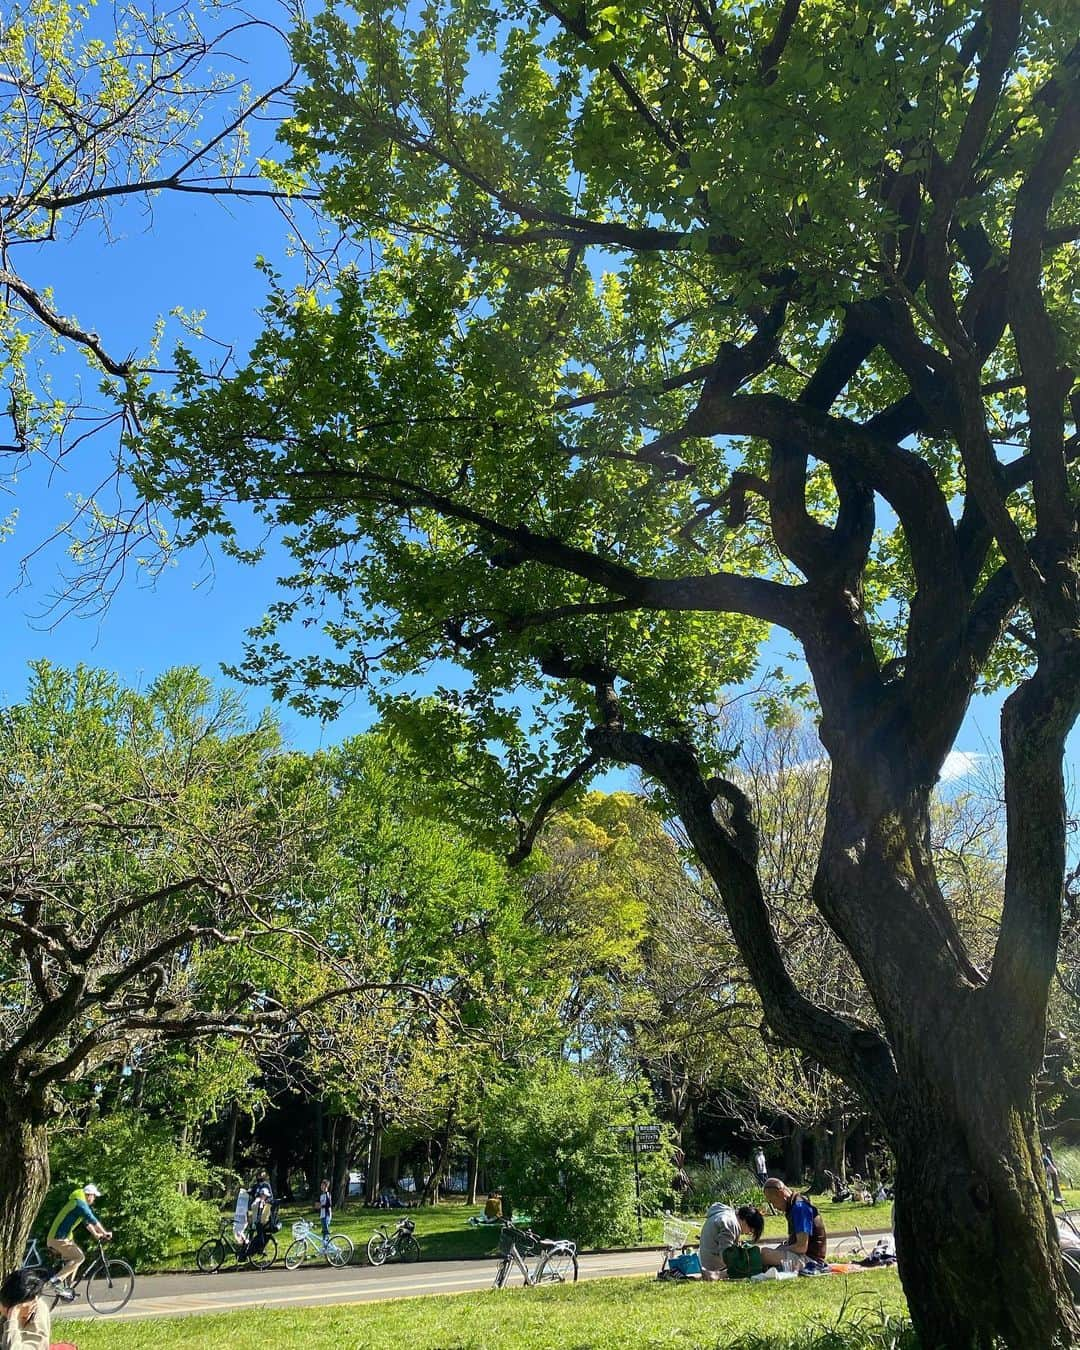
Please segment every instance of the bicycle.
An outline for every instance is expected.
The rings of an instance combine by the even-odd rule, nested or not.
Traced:
[[[855,1225],[854,1236],[839,1240],[832,1257],[837,1261],[844,1262],[866,1259],[871,1253],[866,1249],[863,1233],[859,1227]]]
[[[336,1268],[342,1268],[350,1264],[354,1254],[354,1245],[351,1239],[343,1234],[317,1235],[312,1224],[305,1219],[292,1224],[293,1241],[286,1251],[284,1258],[285,1267],[290,1271],[299,1267],[308,1256],[323,1256],[328,1264]]]
[[[420,1256],[420,1246],[414,1235],[415,1223],[409,1219],[401,1219],[398,1223],[393,1234],[388,1236],[384,1228],[378,1228],[367,1243],[367,1255],[369,1263],[374,1266],[382,1266],[387,1260],[416,1261]]]
[[[227,1218],[221,1221],[218,1235],[205,1240],[196,1252],[196,1264],[199,1271],[205,1274],[218,1273],[231,1255],[238,1266],[245,1264],[258,1271],[268,1270],[277,1260],[277,1243],[272,1234],[267,1234],[264,1243],[256,1250],[252,1250],[250,1239],[237,1243],[232,1220]]]
[[[671,1281],[682,1282],[692,1278],[686,1268],[686,1258],[696,1253],[696,1245],[689,1240],[695,1228],[667,1213],[664,1217],[663,1238],[664,1252],[657,1279],[662,1282]]]
[[[93,1310],[103,1315],[119,1312],[131,1299],[135,1285],[135,1272],[128,1262],[105,1254],[105,1240],[97,1239],[97,1252],[83,1265],[70,1285],[60,1280],[58,1272],[41,1253],[34,1238],[28,1242],[22,1265],[36,1270],[45,1282],[41,1294],[54,1309],[59,1302],[71,1303],[77,1298],[76,1287],[80,1282],[86,1283],[86,1301]]]
[[[503,1226],[499,1242],[500,1263],[492,1286],[497,1290],[506,1287],[515,1271],[521,1275],[523,1284],[531,1288],[544,1284],[576,1282],[578,1277],[578,1264],[575,1243],[565,1239],[553,1240],[543,1239],[530,1230],[522,1230],[507,1222]],[[536,1256],[540,1257],[531,1270],[526,1261]]]

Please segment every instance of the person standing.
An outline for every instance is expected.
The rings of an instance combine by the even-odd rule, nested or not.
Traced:
[[[796,1193],[778,1178],[767,1178],[764,1185],[765,1198],[772,1207],[787,1218],[788,1240],[776,1249],[784,1258],[784,1268],[796,1271],[801,1270],[809,1261],[825,1263],[827,1253],[827,1236],[824,1223],[818,1210],[804,1197]]]
[[[322,1237],[324,1244],[329,1240],[333,1208],[330,1179],[322,1179],[318,1205],[321,1224]]]
[[[72,1238],[73,1233],[84,1222],[92,1235],[102,1241],[108,1241],[113,1236],[99,1220],[91,1207],[91,1201],[100,1197],[101,1193],[96,1184],[89,1183],[72,1191],[65,1205],[61,1208],[48,1232],[46,1246],[64,1263],[56,1278],[61,1298],[69,1302],[75,1298],[73,1285],[85,1254]]]
[[[765,1155],[761,1146],[758,1145],[754,1154],[754,1165],[755,1173],[759,1185],[764,1187],[767,1177],[767,1167]]]
[[[15,1271],[0,1283],[0,1350],[49,1350],[51,1331],[51,1316],[48,1305],[40,1296],[43,1286],[41,1278],[32,1270],[24,1268]]]

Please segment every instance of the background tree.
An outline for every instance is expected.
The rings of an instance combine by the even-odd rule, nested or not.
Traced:
[[[530,843],[529,800],[541,811],[605,762],[637,767],[659,785],[718,891],[774,1032],[845,1080],[879,1121],[896,1155],[900,1269],[919,1335],[930,1345],[1048,1347],[1076,1333],[1037,1149],[1034,1097],[1061,921],[1065,836],[1061,755],[1080,706],[1080,574],[1072,385],[1080,70],[1073,24],[1058,0],[919,6],[691,3],[663,11],[553,2],[485,7],[449,0],[417,16],[361,1],[302,28],[296,46],[307,77],[288,131],[293,171],[309,174],[361,250],[326,295],[273,290],[265,331],[232,381],[182,355],[177,406],[162,402],[137,462],[143,490],[239,548],[234,502],[286,530],[296,575],[254,641],[248,672],[317,707],[318,663],[285,652],[274,631],[314,598],[342,654],[322,671],[338,688],[454,660],[472,679],[446,694],[443,724],[473,722],[472,752],[444,756],[448,772],[476,768],[489,811]],[[814,680],[831,780],[812,899],[865,981],[876,1026],[818,1007],[792,977],[770,923],[750,802],[711,747],[711,713],[724,682],[746,678],[770,624],[793,635]],[[929,846],[930,795],[976,686],[1011,687],[1001,720],[1008,854],[1000,928],[989,967],[970,952],[945,900]],[[494,753],[502,740],[512,772],[500,789]],[[515,730],[507,690],[519,690],[525,724]]]
[[[276,728],[267,720],[250,727],[235,694],[215,694],[206,678],[189,669],[175,669],[136,694],[93,670],[61,671],[41,662],[35,669],[26,700],[0,715],[3,768],[0,789],[0,1014],[3,1029],[0,1074],[0,1260],[9,1267],[21,1257],[23,1241],[49,1185],[47,1128],[75,1084],[111,1064],[140,1062],[154,1047],[201,1037],[287,1029],[303,1007],[316,1008],[348,984],[339,967],[334,983],[307,997],[302,964],[289,956],[311,954],[310,939],[298,940],[282,915],[282,899],[302,884],[304,854],[319,826],[304,797],[282,792],[274,761],[280,747]]]

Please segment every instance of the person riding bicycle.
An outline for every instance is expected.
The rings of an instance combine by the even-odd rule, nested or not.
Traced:
[[[90,1201],[101,1196],[99,1188],[92,1182],[73,1190],[54,1220],[47,1236],[47,1248],[64,1263],[55,1280],[64,1301],[72,1301],[75,1297],[73,1286],[79,1269],[86,1255],[72,1239],[73,1233],[84,1221],[90,1233],[101,1241],[109,1241],[112,1236],[94,1213]]]

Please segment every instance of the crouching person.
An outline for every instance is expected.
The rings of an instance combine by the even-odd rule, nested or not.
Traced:
[[[703,1281],[723,1280],[729,1277],[728,1265],[730,1248],[739,1248],[742,1237],[749,1237],[755,1244],[760,1238],[764,1224],[763,1216],[753,1205],[736,1208],[718,1201],[708,1208],[701,1230],[699,1242],[699,1254]]]

